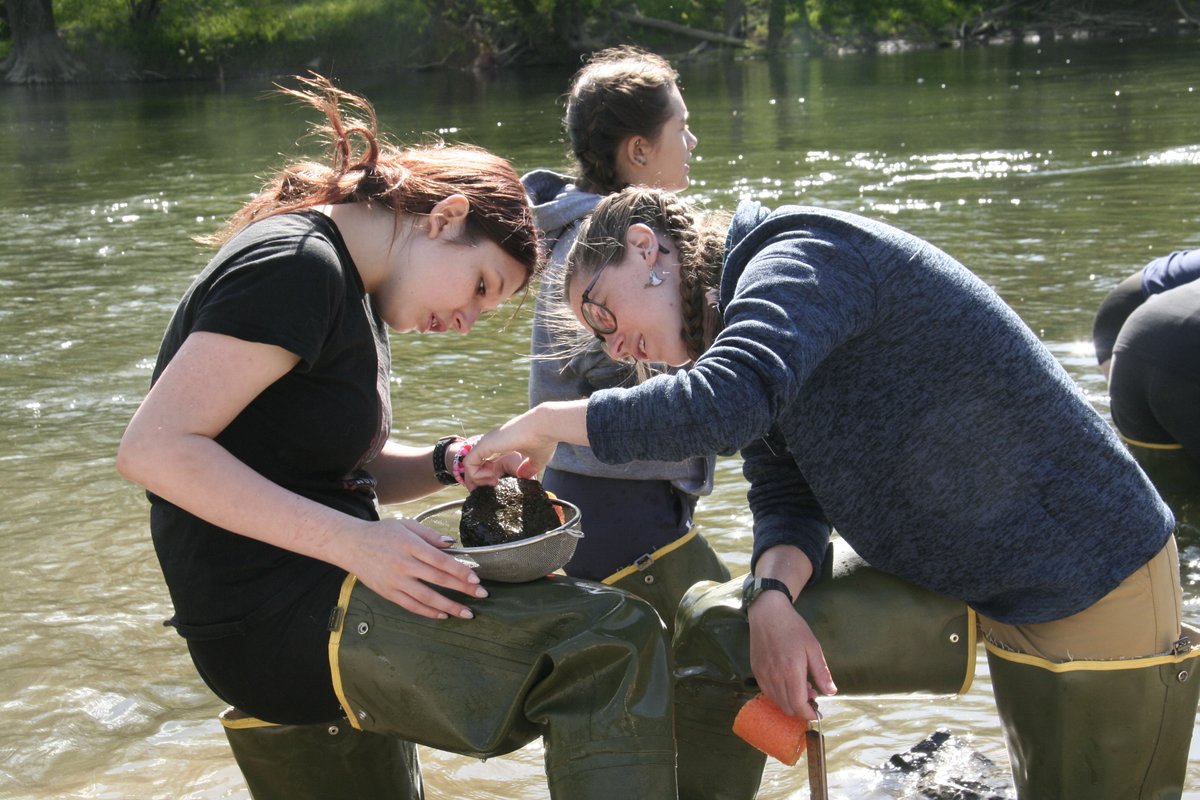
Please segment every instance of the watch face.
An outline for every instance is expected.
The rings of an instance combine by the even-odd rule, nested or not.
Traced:
[[[748,609],[750,605],[761,591],[752,575],[748,575],[743,583],[742,592],[742,605],[743,609]]]

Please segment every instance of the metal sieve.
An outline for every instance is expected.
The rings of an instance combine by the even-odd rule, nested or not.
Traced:
[[[448,547],[444,551],[472,567],[482,579],[515,583],[531,581],[556,571],[570,560],[583,533],[580,529],[581,511],[574,504],[554,498],[551,502],[562,509],[566,520],[562,525],[537,536],[502,544],[474,547]],[[458,541],[463,500],[457,500],[430,508],[416,515],[414,520]]]

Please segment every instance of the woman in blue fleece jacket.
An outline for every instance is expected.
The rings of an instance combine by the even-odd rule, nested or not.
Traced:
[[[978,613],[1020,797],[1177,797],[1182,785],[1198,695],[1190,646],[1181,632],[1181,593],[1171,514],[1123,446],[1044,346],[991,289],[950,256],[917,237],[861,216],[805,207],[769,208],[743,201],[727,230],[702,221],[674,194],[630,188],[601,202],[570,255],[565,294],[577,319],[605,341],[611,354],[691,367],[632,388],[600,391],[583,401],[542,404],[485,436],[467,459],[476,476],[487,480],[491,458],[517,450],[536,468],[558,441],[588,444],[603,462],[743,451],[754,523],[753,576],[761,582],[747,597],[750,663],[757,683],[786,713],[812,718],[815,694],[837,691],[819,643],[792,603],[819,571],[832,526],[870,564],[928,589],[963,600]],[[741,797],[709,785],[695,790],[695,797]]]

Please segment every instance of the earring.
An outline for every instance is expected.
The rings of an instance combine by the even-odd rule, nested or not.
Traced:
[[[659,286],[664,282],[664,278],[655,270],[651,269],[647,280],[643,287],[644,288],[651,288]]]

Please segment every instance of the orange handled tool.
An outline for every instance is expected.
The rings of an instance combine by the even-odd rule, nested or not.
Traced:
[[[762,752],[790,766],[795,765],[806,748],[807,723],[804,719],[787,715],[764,694],[760,693],[745,703],[736,716],[733,726],[734,733]]]
[[[759,750],[787,765],[794,766],[807,748],[810,791],[813,800],[826,800],[828,793],[825,759],[825,745],[820,720],[809,722],[801,718],[787,715],[764,694],[760,693],[745,703],[736,716],[733,726],[734,733]]]

